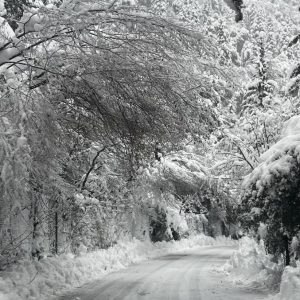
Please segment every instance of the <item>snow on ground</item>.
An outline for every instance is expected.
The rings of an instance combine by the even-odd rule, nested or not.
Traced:
[[[297,267],[284,267],[283,262],[277,264],[271,261],[271,256],[266,254],[263,243],[258,244],[254,240],[244,236],[239,242],[239,248],[233,254],[228,262],[221,269],[226,272],[231,281],[232,281],[239,285],[248,286],[252,288],[260,288],[264,287],[268,290],[272,291],[280,290],[278,294],[268,297],[269,300],[300,300],[300,265],[299,261]]]
[[[214,246],[196,247],[139,263],[122,270],[109,274],[87,284],[62,295],[56,300],[109,300],[164,300],[168,299],[175,300],[264,300],[268,297],[268,292],[260,289],[246,287],[237,285],[227,280],[225,274],[220,272],[215,272],[215,268],[223,266],[237,246],[227,245],[212,245]]]
[[[9,270],[0,273],[0,300],[47,300],[65,290],[82,285],[98,278],[102,275],[110,272],[122,269],[131,264],[139,262],[143,260],[198,246],[225,244],[235,244],[236,242],[222,237],[215,239],[203,235],[200,235],[179,241],[152,243],[148,241],[141,241],[137,240],[127,241],[123,241],[108,249],[103,249],[88,253],[82,253],[76,256],[72,254],[65,254],[58,256],[45,258],[38,261],[34,261],[24,260],[13,266]]]

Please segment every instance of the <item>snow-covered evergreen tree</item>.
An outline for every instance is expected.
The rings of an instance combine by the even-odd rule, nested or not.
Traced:
[[[257,231],[261,223],[265,224],[266,228],[266,233],[264,237],[265,244],[269,252],[278,258],[280,254],[285,253],[286,264],[290,265],[290,258],[291,244],[293,237],[296,237],[300,229],[300,220],[298,212],[300,207],[299,188],[299,165],[298,161],[299,153],[299,115],[292,118],[285,124],[281,139],[265,153],[261,156],[262,163],[249,175],[245,181],[245,190],[240,208],[241,213],[240,219],[245,228]]]

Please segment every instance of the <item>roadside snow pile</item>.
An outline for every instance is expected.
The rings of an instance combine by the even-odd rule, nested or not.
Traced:
[[[279,295],[277,295],[276,299],[281,300],[299,300],[300,298],[300,263],[298,262],[297,268],[289,267],[285,268],[282,276],[282,280],[280,286],[280,291]]]
[[[262,243],[258,244],[255,240],[245,237],[239,241],[239,246],[238,250],[234,252],[229,261],[223,266],[223,270],[228,273],[233,281],[238,284],[248,285],[252,287],[265,287],[272,290],[278,288],[280,282],[283,269],[283,264],[281,263],[278,264],[271,262],[271,257],[266,254],[264,247]]]
[[[55,257],[45,258],[39,261],[23,261],[11,267],[11,269],[4,272],[0,273],[0,300],[48,300],[65,290],[78,286],[98,278],[104,274],[124,268],[129,265],[150,258],[168,254],[172,252],[186,249],[198,246],[215,245],[230,245],[237,242],[221,237],[216,239],[203,235],[200,235],[178,241],[153,243],[146,241],[133,240],[120,242],[113,247],[88,253],[82,253],[77,256],[70,254],[66,254]]]
[[[280,283],[280,292],[274,296],[269,296],[269,300],[300,300],[300,265],[299,261],[297,267],[284,267],[283,262],[278,264],[271,262],[271,257],[265,253],[263,243],[259,244],[254,240],[244,236],[239,242],[239,246],[238,250],[234,252],[230,259],[222,269],[230,276],[230,280],[240,285],[246,285],[252,288],[256,287],[259,288],[266,288],[271,291],[279,290],[278,289]]]

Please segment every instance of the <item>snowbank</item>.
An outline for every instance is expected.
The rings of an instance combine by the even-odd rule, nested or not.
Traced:
[[[200,235],[178,241],[153,243],[146,241],[142,242],[138,240],[120,242],[113,247],[89,253],[82,253],[77,256],[70,254],[66,254],[55,257],[45,258],[39,261],[23,261],[13,266],[10,270],[0,273],[0,300],[48,300],[64,290],[79,286],[89,281],[99,278],[101,275],[124,268],[129,265],[150,258],[167,254],[168,253],[198,246],[212,245],[217,244],[234,244],[237,242],[221,237],[215,239],[203,235]]]
[[[248,285],[252,287],[266,288],[269,289],[274,290],[278,289],[283,269],[283,263],[278,264],[271,262],[271,257],[266,254],[263,244],[264,243],[258,244],[254,240],[244,236],[239,242],[239,246],[238,250],[234,252],[230,259],[223,268],[223,269],[236,284]]]
[[[238,250],[234,252],[229,261],[222,268],[230,277],[231,280],[237,284],[241,284],[259,288],[266,288],[269,290],[274,291],[278,290],[280,284],[280,292],[275,295],[271,295],[268,300],[300,300],[300,265],[299,261],[297,267],[284,267],[283,263],[278,264],[271,262],[270,256],[266,254],[263,244],[258,244],[252,239],[245,237],[239,241],[239,246]]]
[[[282,276],[282,280],[280,286],[280,292],[276,299],[283,300],[299,300],[300,298],[300,263],[298,262],[297,268],[290,267],[286,267],[284,271]]]

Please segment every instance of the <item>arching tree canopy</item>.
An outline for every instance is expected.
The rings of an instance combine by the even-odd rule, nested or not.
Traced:
[[[288,248],[290,241],[299,231],[298,216],[292,212],[299,209],[298,192],[298,139],[281,139],[280,131],[285,121],[299,114],[299,21],[296,1],[172,0],[100,1],[96,0],[32,1],[0,1],[0,266],[4,267],[24,256],[38,258],[44,253],[76,252],[83,244],[89,251],[109,246],[123,236],[148,237],[159,222],[165,223],[160,228],[178,233],[171,219],[176,216],[192,223],[193,228],[214,235],[221,233],[229,234],[232,227],[238,228],[236,216],[239,212],[244,229],[256,231],[262,222],[270,229],[265,243],[270,252],[278,255]],[[244,194],[241,182],[247,177]],[[170,217],[168,210],[177,211]],[[238,237],[237,230],[231,234]]]

